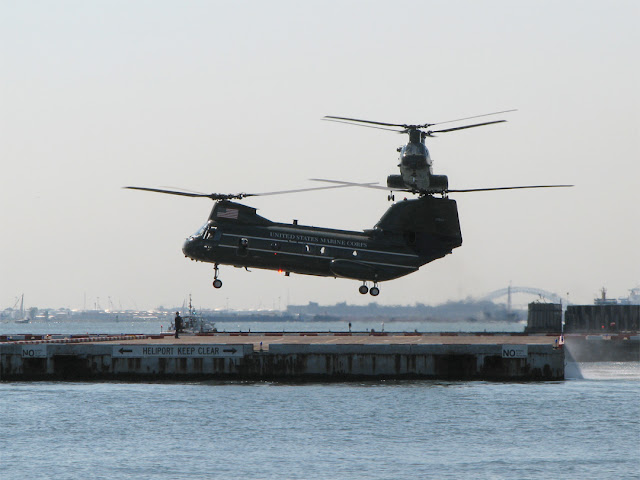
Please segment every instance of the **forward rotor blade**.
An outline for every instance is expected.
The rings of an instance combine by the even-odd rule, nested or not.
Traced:
[[[575,185],[538,185],[536,186],[521,186],[499,187],[484,188],[468,189],[448,189],[447,192],[452,193],[477,192],[484,191],[512,190],[515,189],[523,189],[546,188],[559,188],[572,187]]]
[[[145,191],[175,195],[193,197],[214,198],[211,196],[217,196],[223,194],[209,194],[197,193],[181,191],[160,189],[141,187],[130,186],[126,186],[125,189],[129,189]]]
[[[501,111],[478,115],[434,123],[428,123],[417,125],[401,124],[397,124],[365,120],[346,117],[328,116],[323,117],[323,120],[334,121],[341,123],[346,123],[354,125],[363,124],[379,125],[389,127],[400,127],[404,129],[418,129],[427,128],[432,126],[455,122],[499,114],[517,111],[517,109],[511,109],[509,110]],[[489,123],[474,125],[477,126],[494,123],[499,123],[497,122],[487,122]],[[444,131],[454,131],[452,130],[441,130]]]
[[[356,186],[368,187],[376,184],[375,182],[367,183],[359,184],[361,183],[346,183],[346,182],[339,185],[328,186],[322,187],[312,187],[300,189],[287,190],[283,191],[267,192],[258,193],[254,194],[247,194],[244,196],[264,196],[284,194],[304,192],[310,191],[323,190]]]
[[[209,198],[213,200],[222,200],[239,199],[256,196],[264,196],[286,194],[340,188],[355,186],[368,186],[373,185],[376,183],[359,184],[355,183],[349,184],[343,184],[320,187],[313,187],[280,191],[256,193],[249,193],[227,194],[215,193],[207,194],[188,192],[184,191],[160,189],[143,187],[128,186],[123,188],[128,189],[146,191],[182,196],[202,198]]]
[[[365,120],[349,118],[345,117],[330,116],[326,116],[322,119],[332,121],[341,120],[351,122],[366,123],[375,125],[390,126],[401,127],[406,128],[406,125],[402,124],[396,124],[380,122]],[[347,122],[342,122],[345,123]]]
[[[406,131],[404,130],[399,130],[388,128],[381,127],[377,127],[372,125],[361,124],[349,122],[348,121],[336,120],[333,119],[328,117],[326,117],[321,120],[331,121],[337,123],[341,123],[349,125],[356,126],[371,128],[379,129],[389,131],[393,131],[399,133],[403,133]]]
[[[434,133],[442,133],[454,131],[471,128],[488,125],[506,122],[506,120],[500,120],[498,121],[486,122],[478,124],[475,124],[458,127],[440,130],[428,131],[427,134],[429,136]]]
[[[513,112],[518,110],[516,109],[513,109],[509,110],[490,113],[479,115],[468,117],[452,120],[430,124],[428,125],[430,126],[439,125],[447,123],[451,123],[466,120],[487,116],[499,114]]]

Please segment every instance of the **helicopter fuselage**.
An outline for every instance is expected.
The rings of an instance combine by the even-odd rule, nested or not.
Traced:
[[[433,173],[432,168],[432,162],[427,147],[422,143],[416,143],[410,142],[401,148],[398,167],[400,168],[400,172],[405,188],[420,190],[426,190],[429,186],[429,181],[430,177]]]
[[[274,270],[289,273],[345,278],[377,282],[398,278],[416,271],[421,266],[449,253],[462,243],[455,200],[424,197],[396,203],[390,207],[373,229],[358,232],[299,225],[295,221],[290,224],[272,222],[256,214],[255,208],[229,201],[217,201],[207,222],[196,234],[188,238],[183,245],[183,254],[193,260],[218,264]]]
[[[432,160],[425,144],[422,134],[419,130],[414,130],[409,132],[410,136],[410,142],[398,149],[400,153],[398,166],[400,170],[400,175],[390,175],[387,179],[387,187],[402,190],[407,189],[415,193],[427,194],[436,193],[441,193],[448,188],[448,180],[446,176],[442,175],[433,175]]]

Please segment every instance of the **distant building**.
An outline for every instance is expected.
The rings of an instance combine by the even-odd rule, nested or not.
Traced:
[[[527,325],[525,328],[525,333],[558,333],[562,332],[562,304],[533,302],[528,305],[528,312]]]

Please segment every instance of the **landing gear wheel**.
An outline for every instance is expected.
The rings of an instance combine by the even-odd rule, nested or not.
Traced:
[[[218,279],[219,270],[217,262],[215,265],[214,263],[214,276],[213,287],[217,289],[221,288],[222,286],[222,281]]]
[[[369,290],[367,286],[363,284],[359,288],[359,293],[364,294],[368,293]]]
[[[369,293],[373,296],[378,296],[380,292],[379,288],[376,286],[375,286],[371,288]]]

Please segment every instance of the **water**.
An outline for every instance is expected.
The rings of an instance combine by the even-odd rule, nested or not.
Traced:
[[[565,382],[511,383],[418,381],[296,384],[262,382],[132,383],[103,382],[99,383],[0,383],[0,478],[6,480],[29,478],[80,479],[181,479],[242,477],[263,479],[440,479],[479,478],[640,479],[640,363],[567,364]],[[161,322],[65,323],[52,324],[0,324],[0,334],[35,333],[159,333]],[[420,323],[386,323],[387,331],[523,331],[518,324]],[[217,324],[220,330],[266,331],[348,330],[346,322],[314,323]],[[382,329],[377,322],[354,322],[353,330]]]
[[[634,363],[573,364],[567,371],[571,379],[562,382],[514,383],[419,381],[291,384],[265,382],[131,383],[0,383],[0,478],[8,480],[30,478],[80,479],[157,479],[244,478],[273,479],[461,479],[521,479],[540,478],[571,479],[640,478],[640,363]]]

